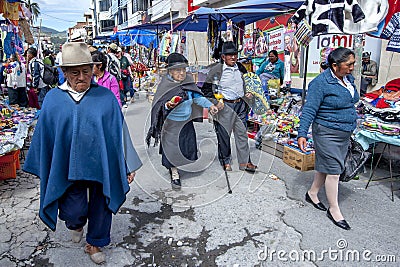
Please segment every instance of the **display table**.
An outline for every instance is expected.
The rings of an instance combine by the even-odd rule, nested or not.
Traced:
[[[360,130],[356,135],[356,141],[358,142],[363,146],[364,150],[368,149],[370,144],[374,144],[374,148],[377,143],[384,143],[384,147],[375,165],[371,170],[370,176],[367,184],[365,188],[367,189],[371,181],[390,181],[391,185],[391,198],[394,202],[394,192],[400,190],[400,188],[394,189],[394,182],[400,180],[400,174],[393,174],[392,164],[393,156],[394,156],[391,152],[391,146],[400,146],[400,136],[391,136],[382,134],[377,132],[373,132],[365,130]],[[389,161],[389,176],[383,177],[375,177],[374,175],[377,168],[385,151],[389,152],[388,153]]]
[[[378,132],[374,132],[366,130],[360,130],[356,135],[356,141],[361,144],[364,150],[367,150],[371,144],[375,144],[376,143],[381,142],[397,146],[400,146],[400,136],[392,136],[383,134]]]

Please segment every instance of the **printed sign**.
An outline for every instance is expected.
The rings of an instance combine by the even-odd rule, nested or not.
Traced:
[[[282,27],[268,32],[269,36],[269,39],[268,46],[269,47],[268,51],[275,50],[279,53],[283,51],[284,49],[284,35],[285,29]]]

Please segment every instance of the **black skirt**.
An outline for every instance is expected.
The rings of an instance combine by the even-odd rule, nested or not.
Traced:
[[[352,132],[341,131],[329,128],[315,122],[312,127],[312,132],[315,150],[315,170],[320,171],[318,172],[334,175],[339,175],[343,172],[345,167],[344,163],[348,148],[349,143]]]
[[[166,119],[164,123],[161,135],[161,141],[160,148],[162,156],[162,165],[168,168],[181,166],[192,163],[198,159],[197,150],[197,146],[196,135],[194,127],[192,120],[184,121],[175,121]]]

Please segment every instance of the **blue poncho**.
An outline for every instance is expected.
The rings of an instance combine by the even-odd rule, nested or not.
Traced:
[[[57,88],[51,90],[46,96],[23,169],[28,172],[40,177],[40,210],[39,215],[43,222],[54,231],[56,227],[58,208],[58,200],[74,181],[95,181],[103,184],[103,193],[110,210],[115,214],[123,203],[129,190],[129,185],[127,181],[127,173],[136,170],[141,166],[141,162],[136,153],[129,138],[123,137],[123,116],[117,101],[111,91],[96,84],[92,84],[90,88],[79,102],[75,101],[68,92]],[[124,154],[130,156],[130,160],[125,160]]]

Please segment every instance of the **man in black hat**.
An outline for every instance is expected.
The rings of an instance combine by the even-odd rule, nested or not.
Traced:
[[[362,67],[361,76],[360,95],[363,96],[367,91],[367,89],[369,85],[374,86],[376,85],[378,76],[377,67],[377,63],[374,61],[370,59],[370,57],[371,53],[367,52],[363,52],[362,57]]]
[[[252,93],[246,93],[245,86],[243,78],[243,74],[247,72],[245,68],[238,62],[238,51],[234,43],[230,41],[224,43],[222,47],[221,63],[215,64],[209,71],[202,89],[206,97],[214,98],[214,103],[218,103],[214,96],[223,97],[219,101],[218,106],[221,111],[214,117],[214,124],[218,141],[218,154],[219,160],[224,169],[228,171],[232,170],[231,164],[232,162],[231,155],[230,136],[233,130],[235,138],[235,143],[238,157],[239,169],[251,172],[255,172],[257,167],[251,163],[250,156],[250,151],[248,142],[246,117],[248,110],[248,106],[246,102],[252,101],[253,97]]]

